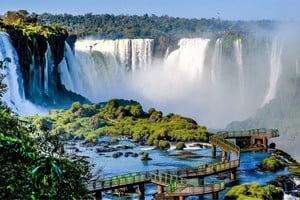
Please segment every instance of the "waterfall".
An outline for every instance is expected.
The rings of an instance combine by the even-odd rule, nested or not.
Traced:
[[[273,94],[276,87],[276,68],[280,67],[278,56],[281,52],[279,43],[273,42],[272,50],[270,54],[270,74],[268,70],[260,71],[266,65],[265,61],[258,64],[253,62],[257,52],[247,52],[247,56],[252,56],[250,60],[243,56],[241,38],[230,44],[227,42],[224,49],[225,42],[224,38],[217,39],[212,48],[208,48],[210,39],[202,38],[183,38],[178,41],[178,48],[172,51],[167,51],[164,58],[155,60],[154,56],[154,39],[135,39],[101,40],[84,39],[76,41],[74,53],[66,42],[64,56],[58,66],[58,70],[62,84],[68,90],[81,95],[96,103],[114,98],[134,99],[141,102],[144,107],[155,107],[165,112],[175,112],[195,118],[212,127],[221,127],[231,121],[248,117],[259,107],[267,92]],[[54,68],[53,57],[49,44],[44,57],[37,58],[33,57],[29,72],[30,76],[29,85],[29,93],[39,98],[55,96]],[[1,57],[13,57],[12,66],[6,69],[13,70],[5,81],[14,80],[7,85],[11,88],[5,97],[6,102],[16,110],[25,103],[23,88],[22,77],[19,72],[18,58],[6,34],[2,34]],[[240,90],[247,90],[246,97],[241,97],[244,93]],[[25,109],[33,113],[39,113],[32,109]],[[246,85],[247,80],[257,80]],[[269,75],[271,83],[266,87]],[[252,70],[243,71],[245,66]],[[45,64],[39,61],[43,58]],[[256,76],[260,73],[260,79]],[[240,88],[236,90],[238,84]]]
[[[96,102],[101,99],[106,98],[105,93],[110,90],[111,92],[108,98],[113,98],[112,95],[121,96],[120,93],[124,94],[119,84],[124,81],[124,76],[130,71],[133,73],[138,70],[145,69],[151,64],[153,51],[153,39],[131,39],[109,40],[86,40],[80,40],[75,43],[75,56],[67,43],[65,46],[65,58],[60,64],[59,68],[63,83],[66,87],[69,90],[87,97],[91,101]]]
[[[131,69],[134,71],[148,66],[151,65],[152,61],[153,47],[153,40],[149,39],[133,39],[135,40],[131,40],[132,50],[132,64]]]
[[[53,58],[50,46],[48,42],[47,43],[47,49],[45,55],[45,61],[44,76],[44,91],[48,96],[52,96],[51,92],[50,91],[52,87],[53,89],[52,85],[51,76],[53,72],[54,65]]]
[[[75,47],[76,52],[91,52],[101,54],[103,62],[99,64],[106,65],[106,68],[112,64],[116,65],[120,67],[124,67],[126,70],[130,70],[134,71],[145,67],[151,64],[153,51],[153,47],[154,39],[131,39],[109,40],[87,40],[87,39],[76,42]],[[109,60],[111,63],[104,63]]]
[[[12,110],[21,115],[26,115],[44,112],[46,111],[37,107],[25,99],[24,95],[23,82],[21,73],[19,67],[19,63],[17,54],[13,46],[11,45],[9,35],[3,32],[0,32],[0,60],[5,60],[3,59],[7,57],[11,59],[11,62],[4,63],[6,67],[1,73],[6,75],[5,80],[4,78],[4,83],[7,84],[8,88],[7,92],[3,96],[3,100]]]
[[[242,40],[240,39],[238,39],[234,41],[234,52],[236,59],[237,66],[238,70],[238,80],[240,91],[244,90],[244,71],[243,66],[242,49]]]
[[[247,85],[247,98],[242,98],[242,92],[237,89],[237,79],[239,86],[244,85],[244,66],[247,60],[242,57],[242,47],[241,40],[232,41],[232,54],[224,54],[223,49],[223,39],[217,39],[212,49],[208,48],[210,39],[202,38],[183,38],[178,41],[178,48],[167,53],[163,59],[153,60],[153,40],[149,39],[92,40],[85,39],[75,42],[75,54],[66,43],[65,48],[65,57],[59,65],[59,70],[62,82],[67,89],[83,96],[94,102],[104,101],[114,98],[134,99],[141,102],[144,107],[152,106],[165,112],[175,112],[198,119],[209,126],[221,126],[233,120],[242,119],[251,116],[260,105],[266,88],[260,85],[266,80],[260,80]],[[257,71],[247,72],[247,79],[256,79]],[[253,65],[261,70],[266,63]],[[212,55],[211,62],[206,64],[207,55]],[[212,53],[208,53],[211,49]]]
[[[177,69],[188,76],[190,80],[193,80],[198,77],[203,77],[204,63],[206,52],[207,47],[209,42],[209,39],[197,38],[189,39],[185,39],[185,38],[180,40],[178,44],[179,48],[169,54],[169,55],[166,59],[164,65],[174,68],[176,66]]]
[[[270,69],[269,82],[269,86],[266,93],[262,106],[270,102],[271,100],[275,98],[278,81],[279,80],[282,68],[281,58],[282,50],[282,43],[277,36],[273,41],[272,43],[270,59]]]
[[[222,72],[221,65],[222,67],[222,39],[220,38],[218,38],[215,43],[214,48],[212,59],[211,72],[211,80],[213,84],[216,84],[218,80],[219,79],[220,79]]]

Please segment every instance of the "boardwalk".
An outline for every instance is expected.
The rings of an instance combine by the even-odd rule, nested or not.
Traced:
[[[228,171],[230,172],[230,179],[234,180],[236,177],[236,170],[239,166],[240,162],[240,147],[227,139],[250,137],[268,139],[272,137],[278,137],[279,133],[278,130],[272,129],[257,129],[253,130],[220,132],[213,135],[209,138],[209,141],[212,145],[212,154],[214,155],[216,151],[216,146],[222,150],[222,157],[229,153],[233,154],[230,159],[222,162],[218,162],[191,168],[183,168],[168,170],[159,170],[133,173],[110,177],[106,177],[102,179],[94,181],[87,186],[90,192],[96,193],[98,199],[101,198],[101,192],[107,190],[111,190],[116,188],[120,188],[133,185],[138,185],[142,187],[141,191],[143,194],[143,184],[148,183],[153,183],[158,185],[158,190],[157,199],[165,199],[173,197],[178,197],[183,200],[185,196],[196,195],[200,195],[212,193],[214,199],[218,199],[218,192],[225,189],[225,185],[224,181],[216,181],[214,182],[204,181],[204,177]],[[191,182],[189,178],[197,178],[199,179],[198,183]],[[167,187],[164,192],[163,187]]]

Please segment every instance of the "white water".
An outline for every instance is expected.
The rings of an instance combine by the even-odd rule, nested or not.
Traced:
[[[179,113],[193,118],[210,127],[222,127],[234,120],[241,120],[253,115],[262,102],[263,96],[259,97],[257,92],[263,93],[267,89],[259,84],[265,80],[256,83],[252,81],[244,102],[240,88],[235,84],[246,85],[242,47],[241,40],[234,41],[234,51],[233,58],[223,55],[222,48],[222,40],[218,39],[214,46],[210,65],[205,65],[209,39],[199,38],[181,39],[178,43],[179,48],[167,54],[161,62],[153,60],[153,41],[148,39],[131,40],[127,39],[117,40],[80,40],[75,45],[75,57],[70,48],[66,45],[65,59],[59,66],[63,82],[67,89],[84,96],[93,102],[107,101],[112,98],[134,99],[142,103],[146,111],[150,106],[162,110],[165,114],[170,112]],[[246,75],[252,80],[257,80],[256,73]],[[236,83],[230,80],[239,80]],[[266,74],[263,78],[268,77]]]
[[[220,38],[219,37],[216,41],[214,48],[214,50],[212,58],[211,75],[211,80],[213,84],[217,84],[217,81],[220,80],[222,72],[222,39]]]
[[[102,54],[103,58],[107,59],[102,60],[103,63],[99,63],[108,67],[112,64],[117,65],[120,67],[124,67],[128,70],[134,71],[145,67],[151,64],[152,60],[153,48],[153,39],[131,39],[109,40],[90,40],[84,39],[86,40],[81,40],[77,41],[75,45],[76,53],[83,52],[91,52],[98,53]],[[109,57],[115,63],[104,63],[109,59],[106,58]]]
[[[178,44],[179,45],[178,49],[169,54],[164,63],[164,67],[168,67],[170,71],[177,70],[190,80],[198,79],[203,77],[204,63],[207,46],[209,42],[209,39],[195,38],[191,39],[181,39]]]
[[[278,82],[282,69],[281,57],[282,51],[282,42],[278,39],[280,38],[275,38],[273,41],[271,50],[270,61],[270,68],[269,85],[266,95],[263,102],[262,106],[269,103],[271,100],[275,98],[276,94],[276,90]]]
[[[16,52],[14,48],[11,44],[8,34],[0,32],[0,60],[3,60],[8,57],[12,60],[3,64],[7,67],[3,70],[1,70],[1,73],[7,75],[3,82],[8,85],[8,91],[4,94],[3,99],[6,104],[14,111],[21,115],[28,115],[37,113],[46,112],[45,111],[37,107],[24,98],[23,82],[19,67],[18,57]]]
[[[153,55],[154,40],[150,39],[93,40],[80,40],[75,43],[75,56],[66,42],[65,49],[65,56],[58,67],[62,82],[68,90],[82,95],[95,103],[115,98],[133,99],[141,102],[145,110],[153,106],[166,114],[172,112],[188,116],[210,127],[221,128],[231,121],[245,119],[254,114],[257,108],[261,107],[263,100],[266,102],[275,97],[277,82],[280,76],[281,62],[281,46],[278,39],[274,41],[271,49],[270,58],[270,72],[263,72],[266,63],[252,65],[242,51],[242,43],[240,39],[233,42],[232,57],[223,52],[223,44],[222,39],[217,39],[210,54],[208,52],[209,39],[199,38],[184,39],[178,42],[178,48],[171,52],[168,51],[162,60],[154,60]],[[30,83],[40,83],[45,93],[50,96],[54,92],[51,80],[53,69],[53,60],[49,46],[45,55],[46,61],[44,73],[44,82],[33,79]],[[20,90],[18,99],[23,99],[22,83],[16,80],[11,87],[20,87],[16,91]],[[7,54],[14,48],[10,45],[7,49],[1,47],[1,51]],[[12,93],[11,97],[7,97],[7,102],[18,102]],[[15,75],[9,75],[9,80],[17,76],[17,71]],[[209,55],[211,56],[210,63],[206,62]],[[35,109],[29,109],[31,113],[36,113]],[[15,59],[12,63],[18,63],[15,53]],[[255,52],[250,52],[254,58]],[[241,87],[247,92],[241,92]],[[18,69],[18,64],[14,66]],[[246,71],[246,67],[251,69]],[[244,99],[243,94],[247,95]]]
[[[244,79],[245,81],[244,74],[243,64],[242,49],[242,40],[240,39],[238,39],[234,41],[234,51],[236,59],[237,66],[238,70],[238,82],[240,90],[241,91],[245,90],[244,89]]]
[[[44,77],[44,89],[46,95],[51,96],[50,91],[51,85],[51,81],[52,77],[51,77],[53,70],[54,67],[53,58],[49,43],[47,43],[47,49],[45,54],[45,58],[46,64],[45,62]]]

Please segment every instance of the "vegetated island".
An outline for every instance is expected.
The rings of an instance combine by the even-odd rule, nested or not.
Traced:
[[[90,144],[97,144],[98,138],[105,135],[113,136],[114,135],[125,135],[130,137],[133,141],[141,144],[154,145],[163,149],[168,149],[170,146],[169,142],[184,142],[193,141],[208,142],[208,138],[210,134],[205,126],[198,125],[193,119],[176,114],[171,113],[164,116],[162,112],[151,107],[146,113],[138,102],[134,101],[112,99],[106,103],[92,104],[81,104],[78,102],[74,102],[68,110],[52,110],[48,116],[41,116],[37,115],[25,118],[37,126],[47,126],[52,134],[56,134],[62,139],[70,140],[71,139],[81,139]]]

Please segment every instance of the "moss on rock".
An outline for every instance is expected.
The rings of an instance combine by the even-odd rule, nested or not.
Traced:
[[[268,200],[283,199],[283,190],[279,187],[275,187],[274,185],[270,185],[262,186],[257,183],[248,183],[244,184],[232,187],[225,195],[224,198],[226,200],[246,200],[244,199],[252,200],[256,199],[257,200],[261,199],[262,200]]]

